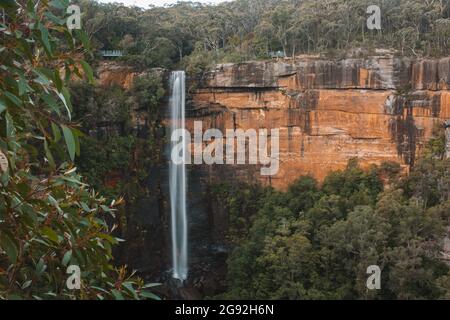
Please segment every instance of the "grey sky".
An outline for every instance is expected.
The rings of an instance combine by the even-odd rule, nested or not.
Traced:
[[[147,8],[148,6],[149,5],[162,6],[165,4],[174,4],[178,2],[178,0],[99,0],[99,2],[107,3],[116,2],[122,3],[126,5],[135,5],[140,7]],[[196,0],[192,2],[210,3],[214,4],[226,1],[224,0]]]

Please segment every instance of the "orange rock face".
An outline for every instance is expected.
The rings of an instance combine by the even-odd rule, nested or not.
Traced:
[[[100,86],[110,87],[116,85],[128,90],[130,89],[137,74],[131,67],[121,65],[115,62],[109,62],[103,61],[97,69],[98,78],[98,82]]]
[[[434,125],[440,125],[450,117],[450,58],[416,61],[396,58],[388,55],[363,59],[350,59],[335,61],[312,59],[255,62],[220,65],[206,76],[197,90],[193,93],[188,115],[188,128],[192,128],[193,121],[203,120],[203,129],[218,128],[223,132],[227,129],[267,129],[278,128],[280,132],[280,169],[275,176],[261,176],[254,166],[220,165],[208,169],[209,173],[226,172],[222,175],[259,181],[283,190],[301,175],[312,175],[320,181],[331,171],[345,168],[349,159],[358,158],[363,167],[389,161],[399,162],[405,171],[413,164],[431,133]]]
[[[357,158],[363,167],[388,161],[398,162],[406,172],[421,152],[435,125],[442,125],[445,120],[450,118],[450,58],[415,60],[385,54],[364,59],[322,60],[316,57],[304,57],[295,60],[263,61],[219,65],[204,76],[188,101],[186,126],[192,133],[194,121],[203,121],[203,129],[216,128],[225,133],[226,129],[280,129],[280,165],[278,173],[273,176],[262,176],[258,165],[196,165],[210,182],[233,178],[248,181],[256,181],[282,190],[302,175],[311,175],[322,181],[329,172],[345,168],[350,159]],[[115,85],[130,89],[135,78],[142,75],[131,68],[112,61],[102,63],[97,69],[98,84],[107,87]],[[158,70],[160,77],[165,72]]]

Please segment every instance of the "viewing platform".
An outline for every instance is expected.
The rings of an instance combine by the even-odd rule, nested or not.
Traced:
[[[100,50],[102,57],[107,58],[122,57],[124,54],[122,50]]]
[[[285,58],[286,56],[286,54],[282,51],[272,51],[268,53],[271,58]]]

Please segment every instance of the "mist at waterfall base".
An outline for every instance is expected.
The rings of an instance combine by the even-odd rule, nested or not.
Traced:
[[[169,171],[169,180],[171,213],[171,230],[172,248],[173,278],[183,281],[187,279],[188,269],[188,261],[187,244],[188,240],[187,231],[186,194],[187,179],[186,178],[186,167],[184,163],[176,164],[170,160]],[[175,71],[171,73],[170,83],[171,87],[170,107],[171,113],[171,133],[175,130],[185,128],[185,75],[184,71]],[[177,142],[171,142],[172,149]],[[183,157],[186,150],[182,149]]]

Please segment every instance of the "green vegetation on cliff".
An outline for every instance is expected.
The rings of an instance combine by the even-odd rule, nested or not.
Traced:
[[[138,185],[147,178],[149,165],[159,162],[162,155],[163,139],[160,135],[163,129],[159,109],[161,100],[164,94],[161,78],[151,73],[144,76],[136,78],[132,87],[129,91],[115,85],[109,88],[78,82],[71,85],[70,90],[73,97],[74,119],[82,124],[82,131],[90,134],[81,139],[81,155],[76,161],[87,181],[97,189],[114,197],[127,195],[127,199],[138,196],[140,190],[135,190]],[[117,181],[112,181],[114,176]]]

